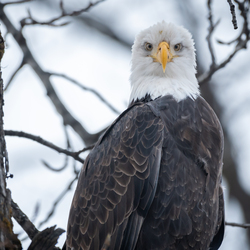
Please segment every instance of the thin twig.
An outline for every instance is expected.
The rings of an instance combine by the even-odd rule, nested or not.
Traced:
[[[72,186],[74,183],[78,178],[78,174],[76,174],[74,178],[69,184],[65,190],[60,194],[53,204],[51,209],[47,216],[44,220],[39,223],[38,228],[39,228],[49,220],[55,212],[56,208],[58,204],[63,198],[67,193],[67,192],[71,190]]]
[[[239,11],[240,9],[240,14],[242,17],[244,21],[242,29],[240,34],[234,39],[232,41],[226,42],[219,40],[216,41],[221,44],[230,45],[235,42],[238,42],[238,46],[242,44],[242,42],[247,41],[249,40],[250,32],[250,31],[248,27],[248,17],[250,1],[246,1],[240,2],[236,0],[234,0],[238,5]],[[235,17],[236,19],[236,14]],[[247,5],[248,3],[248,7]],[[245,46],[244,48],[246,48]]]
[[[237,42],[239,38],[238,37],[228,42],[223,41],[219,39],[215,40],[217,41],[217,43],[225,45],[230,45],[235,42]]]
[[[48,72],[51,76],[55,76],[64,78],[69,81],[73,83],[77,86],[86,91],[88,91],[94,94],[95,95],[106,105],[115,113],[119,115],[121,113],[116,109],[106,100],[105,99],[102,95],[95,90],[89,87],[87,87],[83,85],[77,81],[70,77],[64,74],[60,73]]]
[[[248,229],[250,228],[250,224],[248,223],[243,224],[230,222],[225,222],[225,225],[235,227],[239,227],[243,228]]]
[[[35,222],[38,216],[40,211],[40,207],[41,207],[39,202],[38,201],[35,205],[33,213],[31,217],[31,221],[34,222]]]
[[[211,36],[214,29],[213,26],[213,20],[212,15],[211,4],[211,0],[208,0],[207,4],[209,13],[208,12],[208,16],[209,24],[210,24],[208,30],[209,31],[207,37],[206,37],[208,44],[209,50],[211,55],[212,61],[212,65],[215,64],[215,60],[213,48],[212,47]]]
[[[250,31],[248,27],[248,19],[247,15],[249,8],[249,6],[245,5],[244,2],[240,2],[236,0],[235,1],[238,5],[240,11],[240,15],[243,17],[244,21],[241,33],[240,34],[237,38],[232,40],[232,41],[227,43],[219,41],[219,43],[224,44],[230,44],[237,41],[237,46],[236,44],[235,49],[223,62],[218,65],[213,62],[213,59],[212,62],[209,71],[206,72],[199,76],[198,79],[199,84],[201,85],[209,81],[212,76],[216,72],[227,65],[240,50],[247,48],[247,44],[250,39]],[[208,35],[208,44],[209,48],[212,58],[213,58],[213,53],[214,53],[210,46],[211,44],[211,35],[212,34]],[[208,0],[208,4],[209,12],[211,11],[211,0]],[[210,23],[210,27],[209,32],[213,32],[211,31],[215,30],[211,28],[211,21]]]
[[[69,150],[74,151],[73,147],[70,141],[70,137],[68,131],[67,132],[67,127],[68,126],[64,125],[64,130],[67,141],[67,150]],[[79,171],[77,168],[77,166],[76,161],[73,161],[73,170],[74,174],[78,175]],[[80,152],[76,152],[76,153],[79,157],[80,153]],[[84,148],[87,150],[88,150],[88,147]]]
[[[32,54],[22,33],[22,32],[17,30],[11,22],[1,7],[0,3],[0,16],[2,21],[7,29],[7,32],[12,34],[12,35],[22,50],[24,54],[25,62],[29,64],[38,76],[46,89],[48,97],[49,97],[57,111],[63,119],[63,123],[72,127],[74,130],[81,138],[87,146],[92,144],[96,142],[101,134],[103,133],[103,130],[97,133],[93,134],[88,133],[81,123],[77,120],[73,116],[67,109],[58,96],[50,80],[50,75],[42,70],[42,69]]]
[[[37,136],[27,133],[20,131],[5,130],[5,135],[8,136],[16,136],[28,139],[30,139],[39,143],[43,145],[52,149],[53,149],[59,153],[62,153],[69,156],[82,163],[84,163],[84,159],[80,158],[78,152],[72,152],[65,149],[59,147],[50,142],[47,141],[38,136]]]
[[[95,17],[95,14],[91,14],[93,15],[82,15],[77,18],[82,22],[84,22],[84,25],[88,25],[90,29],[94,29],[101,33],[105,35],[105,37],[107,36],[114,41],[119,43],[121,45],[125,46],[127,50],[128,48],[130,51],[133,43],[132,39],[131,41],[127,36],[122,36],[118,34],[113,30],[112,26],[109,25],[104,22],[97,17]]]
[[[12,81],[18,72],[25,64],[25,62],[23,58],[20,64],[16,70],[14,71],[6,85],[4,89],[4,91],[6,91],[10,85]]]
[[[83,13],[88,11],[91,8],[104,1],[105,0],[100,0],[94,3],[88,3],[90,4],[86,7],[79,10],[70,12],[71,13],[66,13],[66,12],[63,5],[63,1],[60,1],[60,3],[61,15],[52,19],[48,21],[41,22],[34,19],[31,14],[32,13],[28,12],[28,17],[25,18],[21,20],[21,26],[22,28],[27,25],[46,25],[55,27],[59,27],[67,25],[70,22],[66,22],[59,24],[54,23],[66,17],[78,16],[79,15]]]
[[[65,125],[63,126],[66,139],[67,149],[68,150],[72,149],[72,147],[70,142],[69,135],[67,130],[67,126]]]
[[[212,45],[212,39],[211,41],[212,35],[216,27],[219,23],[219,21],[215,22],[217,23],[215,24],[214,25],[212,12],[211,5],[211,0],[207,0],[209,1],[207,3],[209,12],[208,17],[209,23],[208,34],[206,38],[206,40],[207,40],[210,53],[212,61],[211,66],[210,64],[210,69],[212,69],[216,66],[215,55]]]
[[[43,160],[41,160],[42,163],[45,167],[54,172],[60,172],[64,170],[68,165],[68,157],[66,154],[65,159],[63,166],[62,166],[58,168],[52,167],[47,161]]]
[[[94,148],[95,144],[93,144],[89,146],[84,148],[84,149],[81,150],[74,153],[81,155],[80,154],[84,152],[85,152]]]
[[[47,22],[44,22],[38,21],[33,18],[31,13],[29,9],[28,10],[28,17],[26,17],[21,20],[20,21],[21,28],[22,30],[25,26],[32,25],[42,25],[54,27],[61,27],[66,25],[70,23],[71,22],[65,22],[58,24],[53,23],[62,18],[62,17],[66,17],[68,15],[63,15],[59,17],[53,19]]]
[[[48,169],[53,171],[56,172],[60,172],[64,170],[68,165],[68,160],[69,156],[67,155],[65,155],[65,160],[63,166],[59,168],[52,167],[49,163],[44,160],[42,160],[43,165],[47,167]],[[72,151],[73,151],[71,146],[70,144],[69,137],[66,126],[64,124],[63,128],[64,126],[64,131],[66,138],[67,150],[71,152]]]
[[[16,4],[20,4],[35,1],[33,0],[22,0],[20,1],[16,1],[8,2],[1,4],[4,6],[9,5],[11,5],[14,4],[12,5]]]
[[[236,15],[235,10],[235,6],[232,2],[231,0],[227,0],[227,1],[229,4],[232,17],[232,22],[235,30],[236,29],[238,28],[237,23]]]

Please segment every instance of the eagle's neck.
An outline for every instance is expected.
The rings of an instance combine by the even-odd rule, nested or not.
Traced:
[[[149,94],[146,94],[143,98],[137,99],[139,98],[135,99],[134,99],[130,102],[129,107],[133,105],[135,103],[141,102],[140,103],[142,102],[145,103],[155,100],[154,99],[153,100]]]
[[[145,76],[137,78],[134,82],[131,76],[131,82],[132,88],[129,103],[135,102],[137,100],[145,99],[148,95],[153,100],[161,96],[172,95],[178,102],[188,97],[195,99],[200,95],[199,87],[197,80],[195,76],[191,77],[183,77],[179,76],[174,78],[158,76]]]

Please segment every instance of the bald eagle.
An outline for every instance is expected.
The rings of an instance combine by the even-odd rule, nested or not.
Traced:
[[[194,43],[190,33],[182,27],[164,21],[138,33],[132,48],[131,84],[132,88],[129,107],[118,117],[102,136],[88,156],[81,171],[71,207],[68,221],[66,245],[66,249],[103,250],[159,250],[163,249],[170,250],[195,249],[199,250],[218,249],[223,239],[224,231],[224,209],[223,192],[221,186],[222,175],[223,133],[219,120],[212,109],[200,95],[198,83],[195,75],[196,67]]]

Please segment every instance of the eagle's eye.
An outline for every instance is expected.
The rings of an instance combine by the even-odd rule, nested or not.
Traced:
[[[176,51],[180,51],[181,47],[182,49],[182,45],[183,44],[179,43],[175,45],[174,46],[174,50]]]
[[[148,51],[151,51],[153,49],[153,45],[150,43],[146,42],[144,46],[146,47],[144,48]]]

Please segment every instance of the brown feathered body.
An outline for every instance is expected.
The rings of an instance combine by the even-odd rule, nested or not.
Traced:
[[[224,212],[223,193],[221,187],[222,171],[223,137],[221,126],[215,114],[205,100],[200,97],[193,99],[188,97],[178,103],[172,96],[168,95],[154,100],[144,100],[133,103],[107,130],[90,153],[86,160],[80,175],[70,211],[67,234],[67,249],[73,249],[96,250],[100,249],[115,250],[154,250],[171,250],[194,249],[198,250],[219,249],[224,233]]]

